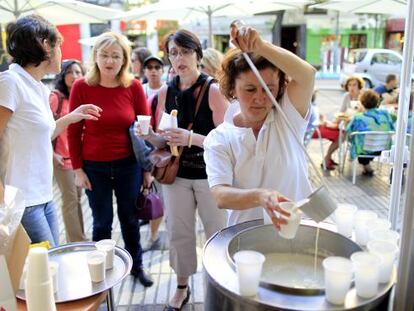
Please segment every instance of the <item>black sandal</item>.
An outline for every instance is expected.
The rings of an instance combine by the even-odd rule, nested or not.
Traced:
[[[179,308],[171,306],[168,303],[164,309],[164,311],[178,311],[182,309],[185,304],[187,304],[190,298],[191,292],[190,287],[187,285],[177,285],[177,289],[187,289],[186,296],[184,300],[182,302]]]

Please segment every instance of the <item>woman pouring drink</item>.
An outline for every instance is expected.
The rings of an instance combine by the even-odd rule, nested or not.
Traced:
[[[233,101],[226,113],[223,123],[209,133],[204,142],[204,155],[209,185],[219,208],[228,209],[228,226],[246,221],[263,218],[264,207],[277,228],[285,222],[279,215],[290,215],[278,206],[278,202],[289,200],[297,201],[305,198],[312,192],[308,177],[305,155],[300,145],[307,127],[310,101],[313,91],[315,70],[312,66],[289,51],[263,40],[255,29],[243,26],[239,28],[232,25],[231,32],[232,42],[238,47],[228,51],[224,58],[218,78],[221,91],[229,99]],[[259,71],[263,79],[283,111],[292,127],[292,132],[279,112],[273,105],[243,56],[243,51],[248,54]],[[294,135],[300,139],[295,139]]]

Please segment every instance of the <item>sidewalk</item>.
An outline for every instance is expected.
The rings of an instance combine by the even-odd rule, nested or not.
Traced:
[[[129,276],[119,285],[114,288],[114,298],[117,310],[124,311],[138,310],[153,311],[161,311],[173,293],[176,286],[175,277],[169,266],[167,238],[164,224],[160,228],[161,245],[159,249],[144,253],[144,264],[154,280],[154,286],[145,289],[140,283]],[[344,202],[356,204],[359,208],[374,210],[381,217],[387,217],[389,196],[388,169],[384,164],[382,170],[376,170],[376,175],[372,177],[361,176],[361,171],[357,173],[356,185],[352,185],[350,164],[346,162],[344,175],[340,175],[337,171],[325,172],[326,181],[334,201],[343,203]],[[204,302],[202,266],[201,258],[203,245],[205,241],[202,227],[199,221],[197,227],[197,235],[198,267],[197,273],[191,277],[190,283],[192,294],[189,303],[182,309],[186,311],[202,311]],[[334,87],[336,80],[319,80],[316,85],[320,89],[318,101],[322,112],[329,114],[339,109],[342,94],[341,90]],[[85,227],[89,238],[91,237],[92,221],[91,213],[85,195],[82,202],[85,220]],[[318,166],[322,160],[317,140],[311,140],[308,149],[312,158]],[[115,217],[113,228],[113,237],[119,246],[123,246],[118,219]],[[149,225],[141,227],[141,238],[144,242],[149,236]],[[320,186],[316,183],[317,179],[314,171],[310,167],[310,175],[315,187]],[[55,202],[60,206],[60,192],[55,187]],[[64,242],[63,222],[60,215],[61,242]],[[100,310],[107,310],[103,304]],[[332,84],[332,89],[327,88]]]

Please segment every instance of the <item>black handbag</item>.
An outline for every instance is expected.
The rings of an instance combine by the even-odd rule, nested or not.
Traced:
[[[159,218],[163,216],[163,207],[162,200],[157,192],[157,188],[153,182],[150,188],[143,188],[136,200],[136,214],[138,219],[147,220],[151,220]]]

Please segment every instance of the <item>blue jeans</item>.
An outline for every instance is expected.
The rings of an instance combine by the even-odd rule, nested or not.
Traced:
[[[28,207],[25,208],[21,222],[32,242],[33,243],[38,243],[44,241],[49,241],[51,247],[55,247],[59,245],[59,236],[58,221],[56,212],[56,208],[52,200],[46,203]]]
[[[133,268],[142,268],[142,249],[140,243],[140,236],[138,219],[135,214],[135,200],[140,191],[143,177],[142,170],[138,165],[135,158],[132,156],[119,160],[106,162],[90,161],[85,160],[83,168],[88,177],[92,187],[92,191],[86,190],[86,192],[92,212],[93,220],[93,232],[92,237],[93,241],[98,241],[104,239],[110,239],[111,235],[113,218],[113,203],[112,194],[114,190],[117,203],[118,218],[120,222],[121,230],[126,250],[130,253],[133,260]]]

